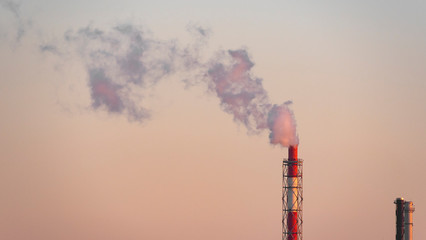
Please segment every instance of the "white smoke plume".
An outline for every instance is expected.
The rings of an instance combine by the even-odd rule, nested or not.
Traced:
[[[288,106],[290,102],[283,103],[282,105],[272,105],[269,100],[268,95],[262,84],[263,79],[255,77],[250,71],[254,64],[250,59],[246,50],[242,49],[238,50],[230,50],[226,53],[222,53],[219,58],[211,62],[208,72],[209,80],[208,82],[209,90],[216,93],[221,102],[221,105],[224,111],[233,115],[235,121],[245,125],[250,133],[259,133],[264,130],[269,128],[270,132],[270,144],[279,144],[284,147],[292,145],[298,145],[298,139],[296,131],[296,124],[293,113]]]
[[[292,102],[286,102],[281,105],[274,105],[270,111],[268,115],[268,125],[270,132],[269,138],[271,144],[279,144],[283,146],[294,146],[299,144],[298,136],[296,130],[296,124],[293,112],[288,107]]]
[[[129,120],[142,121],[150,117],[150,111],[143,104],[143,96],[134,93],[137,89],[148,88],[154,86],[159,81],[178,72],[196,72],[200,76],[182,80],[186,85],[207,84],[207,89],[219,98],[222,109],[233,116],[234,121],[244,125],[250,134],[258,134],[266,130],[270,130],[270,142],[286,147],[299,144],[296,133],[296,125],[293,114],[286,103],[278,106],[271,104],[267,93],[262,84],[263,80],[253,75],[251,71],[254,65],[245,49],[221,51],[215,57],[205,61],[201,60],[200,53],[211,31],[196,25],[189,25],[188,29],[195,39],[194,44],[181,47],[176,40],[164,41],[157,40],[140,27],[130,24],[122,24],[107,30],[87,26],[76,31],[69,31],[65,33],[64,39],[73,49],[78,51],[86,67],[93,109],[107,111],[113,114],[126,114]],[[61,55],[64,51],[52,44],[44,44],[39,46],[41,52]]]
[[[163,41],[156,39],[142,27],[131,24],[121,24],[111,28],[103,29],[89,25],[75,31],[71,30],[65,32],[63,42],[57,43],[45,43],[38,45],[40,52],[52,54],[64,58],[77,52],[84,65],[87,73],[87,83],[91,98],[91,108],[95,110],[102,110],[114,114],[122,114],[127,116],[129,120],[141,122],[150,117],[150,109],[144,105],[144,95],[139,90],[151,88],[160,81],[179,72],[190,77],[182,80],[187,87],[206,83],[208,91],[213,93],[219,98],[222,109],[233,116],[234,121],[245,126],[250,134],[257,134],[269,129],[270,143],[286,147],[298,144],[298,137],[296,131],[296,123],[288,102],[280,105],[275,105],[270,102],[268,95],[262,84],[263,80],[253,75],[251,71],[254,65],[245,49],[219,51],[214,58],[207,60],[202,60],[201,53],[211,33],[210,29],[202,27],[196,24],[188,24],[187,29],[195,41],[182,47],[176,39]],[[23,17],[21,11],[21,4],[12,0],[0,0],[0,7],[8,12],[14,18],[16,30],[16,43],[20,40],[31,26],[32,22]]]

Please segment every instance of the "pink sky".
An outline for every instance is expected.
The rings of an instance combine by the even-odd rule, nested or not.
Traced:
[[[300,140],[299,157],[304,159],[304,239],[393,239],[395,234],[394,198],[401,197],[414,201],[414,239],[426,239],[426,231],[422,228],[426,223],[425,158],[426,126],[425,90],[426,32],[425,4],[418,2],[380,4],[354,1],[346,4],[338,3],[242,3],[235,1],[203,4],[187,1],[185,6],[174,3],[165,4],[105,1],[103,10],[99,8],[100,0],[87,4],[46,1],[45,6],[22,2],[20,22],[4,7],[0,9],[0,110],[0,238],[5,240],[94,239],[112,240],[125,239],[222,239],[281,239],[281,162],[288,150],[270,145],[267,131],[257,135],[247,135],[245,126],[234,122],[232,116],[222,111],[219,100],[202,85],[186,89],[178,76],[170,76],[154,88],[141,90],[143,107],[149,107],[151,117],[141,123],[128,120],[126,116],[92,110],[85,63],[76,53],[65,60],[39,53],[37,44],[60,39],[66,30],[84,27],[91,22],[106,29],[118,21],[130,21],[146,26],[160,38],[178,38],[183,44],[192,41],[184,32],[187,22],[199,22],[211,28],[213,33],[204,54],[210,56],[218,49],[237,49],[245,47],[254,63],[253,74],[261,78],[272,103],[281,103],[292,99]],[[15,41],[17,25],[27,26],[28,18],[33,22],[19,42]]]

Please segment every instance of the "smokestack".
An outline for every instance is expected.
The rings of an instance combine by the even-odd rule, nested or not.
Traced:
[[[283,194],[282,198],[283,202],[283,214],[282,225],[283,231],[282,236],[282,240],[302,240],[302,222],[303,224],[302,215],[303,189],[302,188],[302,172],[303,168],[301,159],[298,159],[298,146],[296,145],[289,146],[288,159],[284,159],[283,164]]]
[[[413,216],[412,216],[415,209],[412,201],[405,201],[404,206],[404,215],[405,213],[404,222],[405,232],[405,236],[404,240],[412,240],[413,238],[412,230],[413,226]]]
[[[397,198],[394,202],[396,205],[396,240],[404,240],[404,204],[405,206],[404,202],[405,202],[403,198]]]
[[[412,215],[415,209],[412,201],[406,201],[402,198],[397,198],[394,202],[396,205],[396,240],[412,240],[413,238],[412,230],[413,224],[413,217]]]

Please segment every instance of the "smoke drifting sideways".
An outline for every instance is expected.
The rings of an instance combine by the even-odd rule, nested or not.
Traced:
[[[224,111],[233,115],[235,121],[244,124],[250,133],[257,133],[266,128],[266,119],[267,113],[270,107],[268,100],[267,94],[262,85],[262,79],[251,76],[250,70],[254,65],[250,60],[245,50],[230,50],[219,58],[224,59],[228,56],[231,63],[226,64],[217,60],[212,61],[208,73],[210,81],[208,83],[209,90],[215,92],[219,98]]]
[[[289,106],[292,102],[286,102],[280,105],[272,105],[269,100],[268,95],[262,84],[263,80],[252,75],[251,68],[255,65],[250,59],[246,50],[242,49],[238,50],[230,50],[226,53],[222,53],[220,57],[210,62],[210,67],[208,71],[209,80],[208,82],[209,90],[216,93],[220,101],[224,111],[233,115],[234,121],[244,124],[250,133],[258,134],[266,129],[270,130],[269,138],[271,144],[279,144],[284,147],[288,147],[292,145],[298,145],[299,142],[296,130],[296,122],[293,113]]]
[[[140,27],[129,24],[122,24],[107,30],[100,29],[89,26],[80,29],[76,31],[67,31],[64,36],[65,41],[72,49],[76,49],[85,64],[92,101],[92,107],[95,109],[103,109],[111,113],[122,114],[126,114],[129,120],[142,121],[150,116],[149,110],[141,105],[144,96],[140,94],[138,90],[152,87],[159,81],[165,77],[175,72],[178,66],[177,57],[182,54],[178,52],[175,41],[162,41],[156,40],[143,31]],[[60,50],[54,45],[41,45],[39,51],[61,54]],[[187,63],[187,68],[191,65]]]
[[[253,75],[251,71],[254,65],[245,49],[218,51],[214,57],[202,59],[200,53],[210,34],[210,30],[196,25],[190,25],[189,32],[193,34],[195,42],[182,48],[177,40],[161,41],[154,38],[140,27],[130,24],[124,24],[105,30],[89,26],[75,31],[69,31],[65,33],[64,38],[67,43],[77,51],[85,64],[88,77],[88,85],[91,95],[93,109],[106,111],[113,114],[126,114],[129,120],[142,121],[150,117],[150,110],[142,106],[144,96],[138,93],[137,89],[150,88],[167,77],[178,73],[196,73],[187,75],[193,76],[182,81],[187,85],[194,85],[205,84],[208,91],[214,94],[219,98],[222,109],[233,116],[234,121],[245,126],[250,134],[258,134],[266,130],[270,130],[270,143],[285,147],[298,144],[298,138],[296,134],[296,123],[288,102],[278,105],[271,104],[267,93],[262,84],[263,80]],[[62,53],[56,45],[40,45],[40,51],[61,55]]]

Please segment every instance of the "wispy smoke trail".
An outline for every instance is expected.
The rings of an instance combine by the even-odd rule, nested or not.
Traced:
[[[25,34],[31,23],[31,21],[27,20],[24,19],[21,15],[21,9],[20,11],[21,6],[20,3],[14,2],[16,1],[4,0],[0,0],[0,6],[9,11],[13,16],[16,22],[16,39],[15,37],[16,42],[19,42]]]
[[[161,80],[179,71],[188,71],[202,68],[199,58],[200,49],[205,43],[210,31],[195,24],[189,25],[188,29],[196,39],[194,44],[183,47],[179,47],[176,40],[162,41],[156,39],[140,27],[132,24],[122,24],[106,30],[89,26],[73,31],[67,31],[64,35],[66,45],[79,54],[85,64],[88,77],[88,81],[92,102],[91,106],[95,109],[102,109],[114,114],[126,114],[129,120],[142,121],[150,116],[150,111],[142,105],[144,97],[139,90],[152,87]],[[60,56],[70,50],[63,50],[53,44],[41,44],[38,49],[44,53],[50,53]],[[187,83],[193,83],[197,82],[188,80]]]
[[[44,53],[48,52],[52,53],[56,55],[60,55],[60,53],[57,47],[51,44],[42,44],[39,46],[39,50]]]
[[[191,76],[182,80],[186,86],[202,84],[207,84],[207,89],[219,98],[222,109],[233,116],[234,121],[245,126],[249,133],[257,134],[269,129],[271,144],[279,144],[283,146],[298,145],[298,140],[294,115],[287,103],[275,105],[270,102],[267,92],[263,87],[262,79],[253,75],[251,71],[254,65],[245,49],[230,50],[218,52],[215,57],[205,61],[201,60],[201,53],[211,33],[210,29],[202,27],[196,24],[188,24],[187,29],[192,35],[194,42],[183,47],[175,40],[162,41],[155,38],[141,27],[131,24],[122,24],[111,28],[105,29],[96,28],[90,25],[74,31],[67,31],[64,35],[64,42],[59,45],[50,43],[46,43],[39,45],[40,52],[53,54],[60,57],[64,57],[76,51],[83,61],[87,74],[87,83],[91,98],[91,108],[95,110],[103,110],[113,114],[126,114],[129,120],[141,122],[150,117],[150,109],[144,105],[144,96],[140,90],[151,88],[161,80],[178,72]],[[31,23],[22,17],[20,4],[12,0],[0,0],[0,6],[12,14],[16,22],[16,42],[20,42]]]
[[[234,120],[247,128],[249,133],[258,134],[265,130],[270,130],[270,143],[284,146],[297,145],[296,125],[293,114],[286,103],[279,105],[271,104],[267,93],[262,84],[262,79],[252,75],[251,70],[254,65],[245,49],[232,50],[220,52],[215,57],[205,61],[201,60],[200,53],[210,34],[209,30],[196,25],[190,25],[187,30],[195,36],[195,43],[182,48],[176,41],[164,41],[156,40],[139,27],[129,24],[123,24],[108,30],[103,30],[89,26],[75,31],[68,31],[65,35],[65,41],[76,49],[84,61],[86,66],[93,109],[102,109],[114,114],[126,114],[130,120],[142,121],[150,116],[149,110],[143,106],[143,96],[134,93],[137,89],[153,87],[158,81],[177,72],[188,72],[193,71],[202,73],[199,78],[186,79],[184,82],[189,85],[207,83],[207,88],[219,98],[222,109],[233,116]],[[40,51],[59,54],[62,52],[54,45],[46,44],[40,46]]]
[[[81,56],[84,60],[88,74],[88,84],[91,91],[92,105],[94,109],[104,109],[111,113],[125,113],[130,120],[141,121],[150,116],[149,111],[145,107],[141,107],[141,96],[134,92],[138,89],[150,87],[163,78],[175,72],[176,68],[177,49],[174,41],[163,42],[154,39],[147,34],[139,27],[124,23],[106,31],[96,28],[90,26],[82,28],[75,32],[69,30],[65,35],[65,39],[71,46],[76,47]],[[41,51],[57,51],[55,46],[48,45],[39,47]]]

